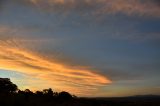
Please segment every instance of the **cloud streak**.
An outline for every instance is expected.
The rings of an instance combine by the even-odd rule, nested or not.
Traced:
[[[4,41],[0,41],[0,69],[9,70],[18,72],[26,74],[32,78],[36,78],[40,80],[41,81],[45,81],[46,83],[47,84],[54,88],[61,90],[66,90],[71,92],[77,94],[81,92],[88,91],[94,91],[99,88],[97,87],[103,86],[107,84],[111,83],[111,80],[101,75],[96,73],[89,69],[81,68],[83,69],[77,68],[74,67],[74,68],[66,66],[65,64],[59,63],[54,62],[46,59],[44,57],[37,54],[33,52],[30,52],[27,50],[14,46],[14,43],[8,43]],[[84,89],[85,86],[85,91]]]
[[[160,2],[157,0],[21,0],[21,3],[23,2],[23,4],[29,4],[29,5],[34,7],[39,8],[46,11],[57,12],[65,13],[76,12],[82,13],[83,15],[87,14],[100,15],[110,14],[121,13],[128,15],[137,15],[144,16],[144,15],[148,16],[152,16],[159,17],[160,15]],[[19,2],[20,2],[19,0],[15,0]]]

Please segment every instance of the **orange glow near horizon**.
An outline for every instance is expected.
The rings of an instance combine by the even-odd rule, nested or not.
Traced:
[[[85,69],[76,69],[68,66],[61,63],[54,62],[43,58],[44,57],[36,54],[37,53],[30,52],[21,48],[15,47],[4,43],[3,45],[1,42],[0,49],[0,69],[8,70],[13,71],[19,72],[27,75],[31,77],[30,81],[30,84],[38,84],[38,82],[46,82],[43,84],[51,87],[54,88],[61,90],[66,90],[72,93],[77,94],[82,94],[86,92],[90,92],[95,91],[99,88],[97,87],[103,86],[107,84],[111,83],[111,80],[101,75],[94,72],[90,72],[93,70]],[[32,78],[37,78],[38,80],[39,81],[32,80]],[[85,86],[85,90],[84,88]]]

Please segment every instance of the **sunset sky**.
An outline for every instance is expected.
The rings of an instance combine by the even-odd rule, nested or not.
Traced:
[[[6,77],[11,79],[21,89],[41,90],[45,88],[53,88],[54,91],[67,91],[78,96],[101,97],[129,96],[132,95],[160,94],[160,0],[0,0],[0,77],[4,78]]]

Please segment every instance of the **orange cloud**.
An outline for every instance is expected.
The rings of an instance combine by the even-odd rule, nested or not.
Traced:
[[[8,41],[9,42],[4,41],[0,41],[0,69],[2,69],[19,72],[26,74],[31,77],[30,82],[30,84],[34,83],[35,84],[39,82],[45,82],[44,85],[48,86],[61,90],[66,90],[76,94],[78,94],[90,91],[91,92],[97,90],[99,86],[100,87],[110,83],[112,81],[107,78],[88,69],[81,69],[77,68],[77,69],[70,67],[69,67],[64,64],[55,62],[48,60],[37,54],[33,52],[29,52],[29,51],[22,48],[11,45],[12,43]],[[39,80],[32,80],[32,77],[33,79],[35,78]],[[41,83],[42,85],[44,84],[42,83]]]

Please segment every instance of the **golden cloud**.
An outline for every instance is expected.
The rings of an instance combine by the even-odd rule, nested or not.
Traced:
[[[97,90],[99,86],[100,87],[105,85],[111,83],[111,80],[101,75],[96,73],[92,70],[81,68],[73,68],[61,63],[57,63],[46,59],[42,56],[30,51],[20,47],[14,46],[15,45],[15,41],[12,45],[12,41],[0,41],[0,69],[8,70],[23,73],[27,75],[31,78],[30,84],[32,85],[32,80],[35,83],[33,84],[40,82],[46,82],[43,84],[60,90],[66,90],[76,94],[78,94],[86,92],[91,92]],[[32,79],[32,78],[34,79],[35,78],[39,80],[37,81],[33,80]]]

